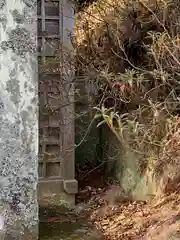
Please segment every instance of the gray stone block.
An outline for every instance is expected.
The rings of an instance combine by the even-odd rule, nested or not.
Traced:
[[[67,179],[69,180],[64,180],[63,183],[64,189],[67,193],[72,194],[76,194],[78,191],[78,184],[77,180],[73,179]]]

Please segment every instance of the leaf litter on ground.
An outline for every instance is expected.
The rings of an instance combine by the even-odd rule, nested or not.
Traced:
[[[110,186],[110,185],[100,188],[86,187],[90,193],[89,194],[89,201],[86,197],[86,203],[84,206],[84,211],[89,213],[89,220],[94,224],[96,228],[103,233],[104,239],[109,240],[126,240],[130,239],[134,240],[138,239],[147,240],[153,239],[154,240],[161,240],[180,239],[180,194],[173,194],[157,198],[150,202],[136,201],[129,200],[120,189],[119,186],[114,184]]]

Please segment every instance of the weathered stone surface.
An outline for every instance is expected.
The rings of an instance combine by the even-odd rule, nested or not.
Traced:
[[[35,1],[29,1],[30,4],[22,0],[1,0],[0,3],[0,124],[0,190],[0,216],[4,221],[5,239],[26,239],[37,239],[38,210],[37,197],[37,189],[38,175],[37,171],[38,165],[38,132],[37,85],[37,70],[36,47],[36,8]]]
[[[69,180],[65,180],[63,181],[64,187],[64,189],[67,193],[72,194],[76,194],[78,191],[78,184],[77,180],[73,179],[67,179]]]

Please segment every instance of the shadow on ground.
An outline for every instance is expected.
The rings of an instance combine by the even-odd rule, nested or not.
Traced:
[[[42,240],[94,240],[98,239],[96,240],[102,239],[102,237],[88,220],[88,218],[87,214],[80,214],[80,215],[71,210],[64,208],[63,209],[59,207],[53,207],[51,208],[41,208],[40,211],[40,223],[39,232],[40,234],[39,239]]]

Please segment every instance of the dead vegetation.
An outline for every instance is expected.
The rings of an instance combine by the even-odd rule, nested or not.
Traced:
[[[89,186],[84,189],[81,195],[82,195],[86,198],[87,190],[92,192],[90,199],[85,203],[81,203],[77,205],[80,211],[78,212],[79,216],[86,212],[86,218],[89,218],[90,222],[94,225],[97,232],[101,233],[101,239],[99,235],[90,237],[91,240],[99,239],[114,240],[137,240],[141,239],[144,240],[168,240],[172,239],[176,240],[180,239],[180,195],[176,193],[170,194],[170,195],[157,198],[150,202],[140,201],[135,201],[125,198],[122,190],[115,182],[113,185],[105,186],[98,189]]]
[[[120,205],[108,206],[102,215],[100,210],[95,210],[91,216],[91,221],[93,221],[97,228],[103,232],[105,238],[110,240],[115,239],[122,240],[126,239],[159,240],[179,239],[180,235],[179,228],[180,230],[180,213],[179,204],[180,198],[176,195],[172,195],[167,198],[163,198],[160,202],[155,201],[150,204],[147,204],[143,202],[130,202],[130,201]]]
[[[124,0],[118,1],[100,0],[95,2],[78,15],[76,36],[78,73],[85,81],[94,81],[99,87],[98,95],[99,101],[96,107],[96,117],[102,120],[99,125],[106,123],[110,128],[124,147],[125,151],[132,151],[139,156],[139,170],[143,176],[147,176],[147,183],[150,174],[157,180],[159,188],[161,202],[155,198],[153,202],[148,203],[134,202],[118,203],[111,199],[114,195],[110,194],[110,202],[94,212],[91,219],[99,229],[103,232],[106,239],[180,239],[179,231],[180,227],[179,220],[180,201],[179,197],[180,181],[180,133],[179,126],[180,120],[179,116],[180,110],[179,98],[180,88],[180,2],[169,0],[147,0],[129,1]]]
[[[161,179],[161,190],[167,193],[178,189],[180,177],[179,176],[179,122],[180,62],[179,57],[180,43],[179,39],[180,29],[180,2],[168,0],[148,0],[128,1],[124,0],[118,1],[98,0],[77,16],[77,29],[76,34],[77,46],[78,74],[82,76],[85,81],[94,80],[99,85],[99,103],[96,109],[98,113],[103,119],[109,126],[126,148],[139,154],[141,159],[139,163],[141,172],[145,172],[149,169],[153,170],[153,175]]]

